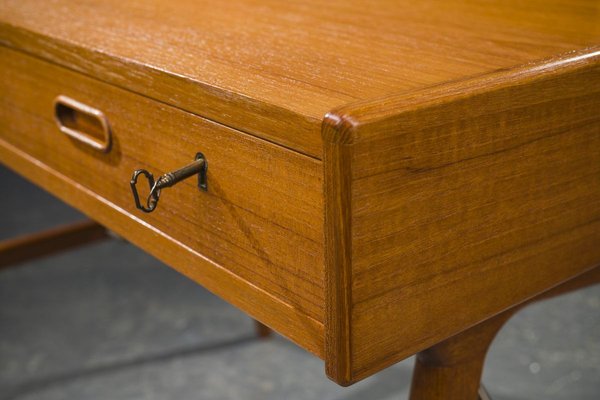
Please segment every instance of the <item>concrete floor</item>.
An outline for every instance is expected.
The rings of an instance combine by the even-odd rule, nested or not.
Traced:
[[[244,314],[128,243],[118,240],[111,240],[0,272],[0,400],[106,399],[183,400],[191,399],[297,400],[382,400],[407,398],[413,360],[409,359],[349,388],[340,388],[325,377],[321,361],[279,336],[261,341],[254,336],[252,321]],[[490,352],[484,374],[484,381],[494,400],[545,399],[600,400],[600,285],[530,307],[514,317],[500,333]],[[80,214],[0,166],[0,239],[84,218]]]

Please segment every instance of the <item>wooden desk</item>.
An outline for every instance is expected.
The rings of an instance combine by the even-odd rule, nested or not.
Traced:
[[[0,155],[2,162],[323,359],[330,379],[347,386],[405,358],[490,323],[527,300],[600,264],[600,46],[600,3],[594,0],[486,1],[336,1],[330,2],[257,0],[207,1],[4,0],[0,9],[0,96]],[[191,163],[199,151],[207,159],[207,191],[200,190],[192,178],[163,191],[157,210],[146,214],[135,208],[130,187],[131,173],[140,167],[158,175]],[[466,384],[468,395],[447,393],[445,399],[475,396]],[[418,392],[413,392],[413,399],[438,398]]]

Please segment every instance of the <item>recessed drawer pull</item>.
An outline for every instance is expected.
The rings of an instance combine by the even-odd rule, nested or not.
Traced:
[[[161,190],[172,186],[194,175],[198,176],[198,188],[205,191],[207,190],[207,179],[206,175],[207,169],[207,161],[202,153],[197,153],[195,161],[175,171],[167,173],[161,176],[155,181],[153,175],[145,169],[141,169],[134,171],[130,183],[136,207],[140,210],[149,213],[155,209],[159,201]],[[149,184],[150,192],[147,198],[145,206],[141,203],[137,189],[137,180],[140,175],[144,175],[147,179]]]
[[[101,111],[66,96],[61,95],[56,98],[54,102],[54,109],[55,119],[60,131],[77,141],[88,145],[94,149],[105,153],[110,151],[111,145],[111,130],[107,119]]]

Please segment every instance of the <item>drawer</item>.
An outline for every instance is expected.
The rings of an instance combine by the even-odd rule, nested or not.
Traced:
[[[316,354],[322,356],[324,300],[322,165],[319,161],[165,104],[6,48],[1,48],[0,62],[3,78],[0,84],[0,135],[4,157],[20,158],[8,164],[34,180],[43,181],[44,173],[64,182],[50,190],[129,240],[162,259]],[[153,213],[145,214],[135,208],[129,183],[134,170],[144,168],[157,176],[192,162],[197,152],[203,152],[208,162],[208,191],[199,190],[194,177],[163,191],[158,207]],[[55,121],[53,101],[61,94],[101,111],[110,125],[112,144],[106,153],[61,133]],[[93,123],[87,127],[82,119],[81,129],[94,130]],[[88,196],[85,205],[80,204],[79,196]]]

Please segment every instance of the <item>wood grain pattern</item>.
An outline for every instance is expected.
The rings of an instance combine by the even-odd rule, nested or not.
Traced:
[[[0,9],[0,153],[3,162],[326,360],[327,375],[340,384],[350,384],[464,330],[588,268],[600,260],[600,163],[598,47],[600,40],[600,4],[593,0],[508,0],[332,1],[324,8],[319,1],[217,0],[105,0],[73,1],[5,0]],[[128,185],[132,170],[142,167],[161,174],[189,163],[198,150],[208,156],[209,193],[199,193],[191,180],[166,191],[155,214],[143,215],[134,209]],[[59,135],[53,120],[51,102],[61,93],[104,111],[113,127],[114,141],[110,154],[102,155]]]
[[[324,213],[325,235],[325,277],[326,307],[325,312],[326,374],[342,386],[352,382],[351,325],[352,292],[350,289],[352,284],[350,266],[352,261],[351,212],[351,166],[351,147],[343,143],[342,128],[336,123],[344,120],[332,121],[331,117],[323,123],[324,149],[324,180],[325,208]]]
[[[334,251],[351,253],[349,257],[333,259],[328,252],[327,276],[344,278],[327,281],[327,302],[336,303],[341,296],[351,300],[347,315],[341,315],[349,332],[339,332],[335,324],[327,324],[327,336],[349,337],[349,354],[328,360],[334,380],[350,383],[451,336],[600,262],[600,79],[600,51],[588,49],[566,57],[411,93],[350,105],[332,112],[327,118],[323,134],[329,152],[348,165],[350,195],[326,192],[326,235],[344,234],[346,247]],[[339,184],[340,176],[335,160],[326,162],[325,186]],[[328,246],[336,239],[326,238]]]
[[[323,324],[299,312],[291,306],[276,297],[234,274],[227,269],[139,218],[137,213],[133,214],[100,196],[75,181],[51,168],[0,138],[0,161],[33,182],[106,226],[110,226],[118,235],[139,246],[168,265],[176,269],[191,279],[201,283],[204,287],[273,329],[279,332],[309,351],[320,357],[324,357],[324,331]]]
[[[180,0],[175,3],[167,0],[93,0],[82,2],[63,0],[4,0],[0,9],[0,42],[87,74],[319,158],[323,155],[319,128],[323,115],[331,109],[356,100],[363,100],[425,87],[514,66],[556,54],[596,44],[600,38],[600,4],[594,0],[511,0],[496,2],[481,0],[426,0],[417,2],[406,0],[337,0],[328,2],[326,8],[317,0],[290,1],[268,0]]]
[[[265,291],[290,307],[287,318],[310,319],[322,324],[324,319],[322,175],[321,162],[139,96],[85,77],[2,47],[0,51],[0,68],[5,78],[0,83],[0,129],[4,140],[58,174],[63,175],[132,216],[137,224],[152,231],[159,231],[184,247],[192,249],[246,282],[255,290]],[[113,146],[107,155],[88,148],[60,133],[53,119],[53,99],[61,93],[104,111],[112,128]],[[189,163],[198,151],[202,151],[208,160],[208,192],[199,192],[192,178],[163,192],[159,208],[153,214],[143,214],[135,209],[129,186],[131,175],[135,169],[144,168],[156,173],[164,173]],[[287,332],[291,327],[279,327],[284,335],[298,336],[303,334]],[[138,239],[133,241],[149,251],[150,244]],[[314,350],[316,338],[303,344]],[[119,233],[114,221],[106,225]],[[256,305],[245,304],[242,308],[251,311]],[[201,283],[205,283],[201,276],[194,276]]]

